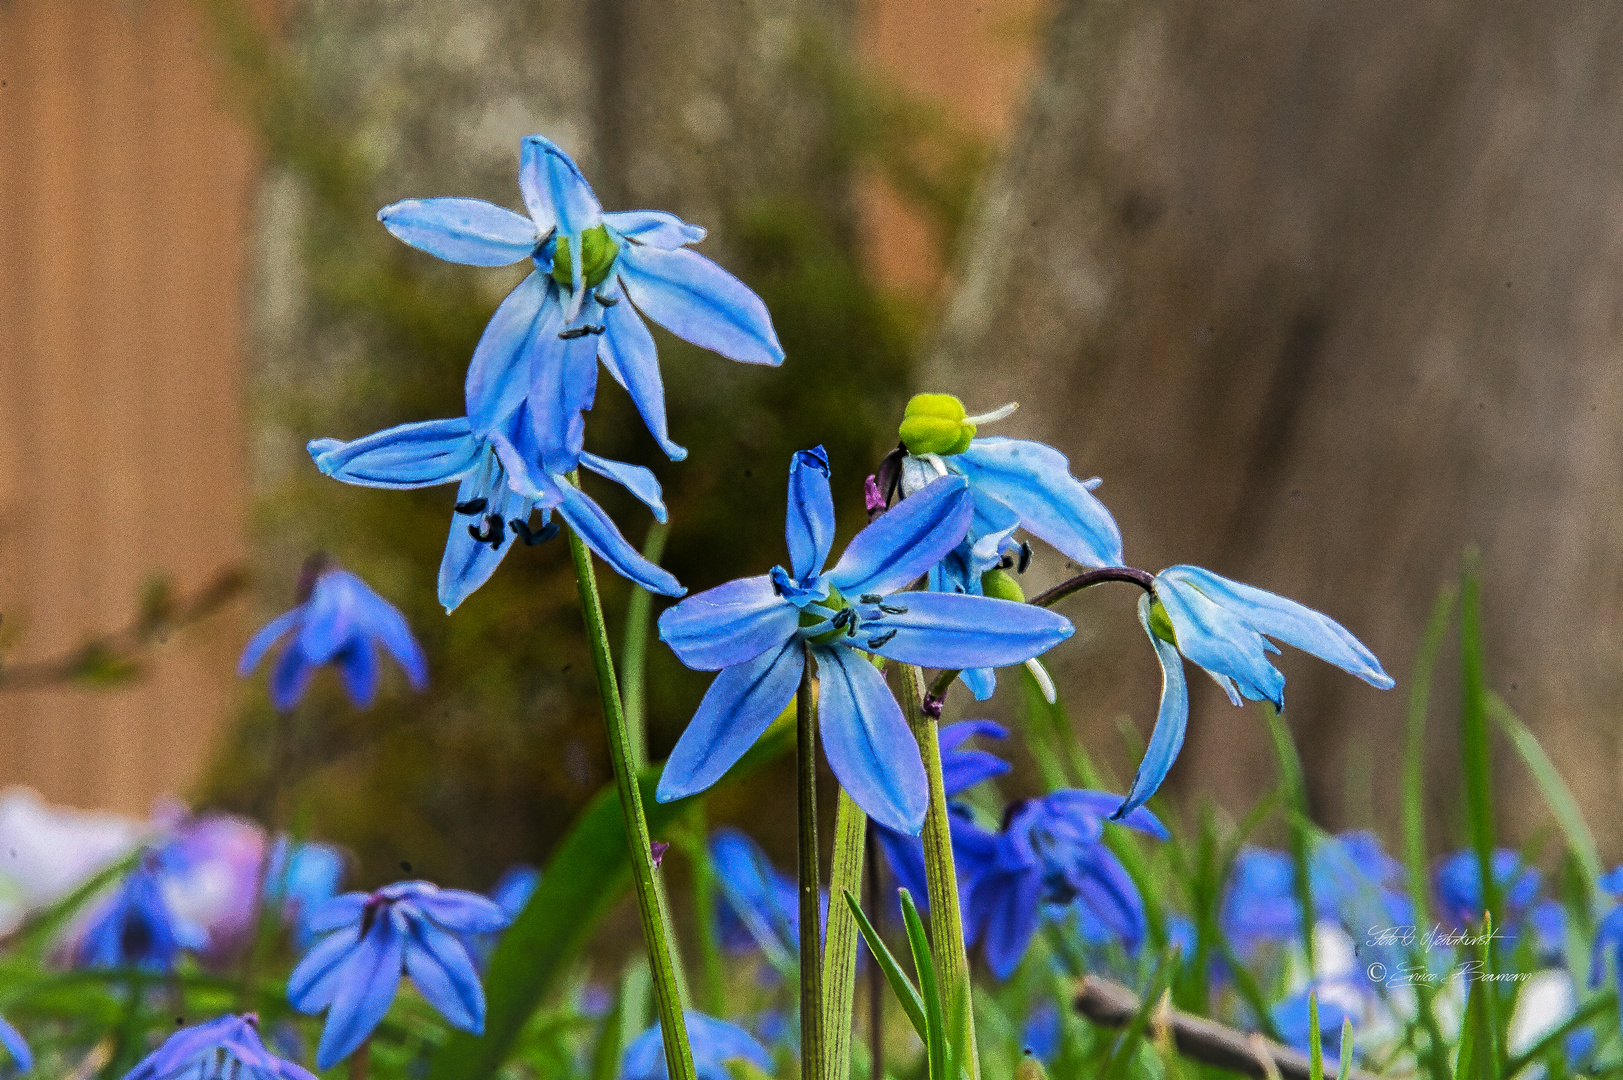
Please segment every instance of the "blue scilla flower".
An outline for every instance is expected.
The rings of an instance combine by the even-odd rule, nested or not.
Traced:
[[[1623,993],[1623,902],[1613,906],[1596,929],[1589,980],[1591,988],[1598,988],[1605,977],[1608,958],[1611,960],[1614,978]],[[1623,865],[1602,876],[1599,882],[1600,888],[1615,898],[1623,897]]]
[[[182,951],[204,949],[208,938],[202,927],[177,915],[164,895],[161,851],[148,851],[99,909],[95,911],[73,951],[75,966],[90,968],[133,968],[161,972],[172,971]]]
[[[1559,902],[1541,897],[1542,877],[1537,868],[1526,865],[1517,852],[1498,848],[1491,855],[1491,870],[1504,906],[1495,929],[1514,942],[1524,926],[1532,930],[1535,944],[1541,956],[1557,958],[1563,953],[1566,933],[1566,914]],[[1465,927],[1481,921],[1485,907],[1479,862],[1474,851],[1462,850],[1441,858],[1434,870],[1433,886],[1440,918],[1448,921],[1451,928]]]
[[[1240,956],[1249,956],[1260,944],[1273,941],[1292,941],[1300,934],[1301,910],[1297,895],[1294,863],[1287,853],[1271,849],[1245,848],[1236,857],[1232,866],[1219,916],[1220,927]]]
[[[1161,571],[1139,603],[1139,618],[1158,655],[1164,676],[1160,708],[1148,747],[1122,808],[1123,814],[1147,801],[1160,787],[1182,747],[1188,719],[1188,691],[1183,668],[1184,657],[1207,671],[1237,707],[1243,699],[1268,701],[1283,711],[1284,677],[1267,657],[1280,651],[1270,636],[1318,657],[1384,690],[1395,685],[1372,653],[1339,624],[1324,615],[1295,602],[1193,566],[1179,565]]]
[[[961,475],[969,482],[974,501],[974,517],[964,540],[931,571],[929,586],[932,591],[1020,599],[1018,587],[1000,571],[1016,563],[1023,569],[1030,551],[1014,556],[1016,530],[1024,529],[1082,566],[1119,566],[1123,561],[1121,533],[1111,514],[1092,493],[1100,480],[1081,481],[1072,476],[1065,455],[1041,443],[999,437],[977,438],[977,426],[1003,418],[1015,410],[1012,404],[985,415],[969,416],[958,398],[944,394],[916,394],[909,402],[899,431],[905,452],[897,479],[905,496],[943,475]],[[979,701],[990,697],[996,686],[991,668],[966,669],[960,677]],[[1045,671],[1034,661],[1028,664],[1051,703],[1056,695]]]
[[[356,892],[338,896],[310,914],[310,929],[325,936],[304,957],[288,979],[288,1001],[299,1011],[312,1014],[329,1010],[317,1054],[317,1067],[325,1070],[357,1049],[385,1016],[395,996],[401,974],[409,976],[423,996],[455,1028],[480,1034],[484,1026],[485,998],[475,967],[464,944],[464,935],[496,932],[508,925],[509,918],[493,901],[472,892],[439,888],[425,881],[404,881],[368,894]]]
[[[269,907],[280,910],[284,919],[293,926],[295,944],[301,949],[307,948],[314,935],[309,925],[309,916],[336,895],[345,871],[344,857],[338,849],[328,844],[309,842],[294,843],[284,834],[276,837],[265,871],[260,896]]]
[[[963,896],[966,944],[983,943],[988,966],[999,979],[1008,979],[1024,954],[1046,908],[1059,913],[1075,905],[1131,951],[1144,939],[1145,919],[1141,897],[1121,863],[1103,843],[1104,824],[1120,798],[1103,791],[1064,790],[1009,806],[1003,829],[995,834],[982,829],[965,815],[955,815],[952,826],[955,861],[967,886]],[[1170,835],[1150,811],[1141,807],[1118,822],[1164,841]]]
[[[412,489],[455,482],[459,484],[450,530],[438,577],[438,597],[449,612],[486,581],[517,541],[536,545],[559,531],[550,517],[554,511],[602,558],[624,576],[655,592],[676,597],[685,591],[671,574],[646,560],[627,541],[600,506],[564,476],[565,472],[545,469],[529,402],[522,401],[487,429],[480,430],[469,417],[402,424],[350,442],[327,439],[312,440],[307,447],[321,472],[348,483],[379,488]],[[649,470],[582,452],[573,435],[573,463],[623,485],[649,507],[660,522],[667,520],[658,481]],[[529,522],[534,510],[541,511],[541,525],[533,530]]]
[[[770,862],[765,853],[754,840],[737,828],[718,829],[709,840],[709,853],[722,896],[716,912],[718,935],[724,948],[736,954],[760,948],[776,966],[791,965],[798,943],[798,890],[795,882]]]
[[[18,1071],[26,1072],[32,1069],[33,1059],[31,1049],[18,1031],[4,1019],[0,1017],[0,1043],[11,1057]]]
[[[488,397],[499,416],[527,394],[539,396],[538,410],[589,408],[598,356],[632,398],[654,438],[674,461],[687,452],[669,439],[656,345],[643,320],[649,318],[687,341],[738,361],[777,366],[784,356],[764,304],[745,284],[686,246],[702,241],[706,231],[658,210],[605,213],[573,160],[551,141],[533,134],[522,141],[519,181],[527,216],[480,200],[461,198],[410,199],[384,208],[378,217],[394,236],[448,262],[495,267],[531,259],[536,269],[500,304],[478,346],[468,372],[469,399]]]
[[[660,615],[660,636],[690,668],[721,671],[668,760],[656,794],[662,802],[694,794],[717,781],[792,700],[809,654],[818,664],[820,727],[826,759],[845,790],[876,822],[914,834],[922,827],[927,801],[926,779],[914,737],[868,652],[909,664],[961,668],[1021,663],[1072,634],[1070,621],[1045,609],[981,597],[920,592],[903,592],[964,538],[974,509],[966,481],[957,476],[941,477],[875,520],[855,536],[836,565],[825,572],[835,524],[827,458],[821,447],[796,453],[790,471],[787,529],[790,570],[775,566],[770,574],[736,580],[685,600]]]
[[[1345,1020],[1352,1021],[1355,1031],[1364,1014],[1367,992],[1351,980],[1327,980],[1305,987],[1273,1007],[1271,1015],[1275,1025],[1287,1044],[1304,1053],[1310,1053],[1312,1039],[1309,995],[1317,996],[1321,1048],[1326,1057],[1327,1073],[1338,1069],[1342,1026]]]
[[[316,1080],[307,1070],[270,1052],[261,1040],[256,1014],[228,1015],[178,1031],[125,1075],[124,1080],[285,1080]]]
[[[427,659],[401,613],[352,573],[327,564],[319,557],[307,562],[300,589],[301,604],[266,624],[250,639],[239,660],[238,673],[246,678],[279,640],[288,639],[272,672],[270,687],[272,702],[278,710],[287,711],[302,697],[317,666],[336,664],[351,700],[360,708],[371,707],[378,682],[378,646],[382,646],[398,661],[415,690],[425,688],[427,675]]]
[[[698,1080],[732,1080],[725,1063],[736,1060],[747,1061],[762,1070],[772,1070],[773,1062],[765,1048],[748,1032],[739,1026],[692,1011],[685,1011],[684,1016]],[[668,1076],[660,1025],[656,1025],[641,1034],[627,1046],[622,1059],[621,1080],[664,1080]]]

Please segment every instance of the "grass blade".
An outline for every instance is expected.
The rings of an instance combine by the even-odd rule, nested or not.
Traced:
[[[1591,898],[1595,895],[1599,879],[1604,872],[1595,840],[1572,793],[1533,734],[1497,693],[1490,692],[1487,697],[1488,712],[1494,721],[1508,737],[1537,783],[1546,801],[1566,836],[1568,844],[1582,865]]]
[[[898,890],[903,911],[904,921],[923,1003],[927,1034],[926,1047],[928,1056],[930,1080],[957,1080],[946,1074],[946,1057],[947,1041],[943,1008],[933,955],[921,920],[909,891],[904,888]]]
[[[828,914],[824,951],[823,1019],[824,1035],[823,1076],[828,1080],[848,1080],[850,1068],[858,929],[850,909],[831,904]],[[867,817],[842,787],[839,792],[830,880],[830,895],[856,895],[861,889]]]
[[[1353,1031],[1350,1018],[1344,1017],[1342,1026],[1338,1059],[1338,1069],[1337,1080],[1348,1080],[1352,1066],[1354,1042]]]
[[[917,990],[900,967],[895,958],[851,893],[846,890],[844,898],[856,921],[859,930],[872,955],[877,959],[880,967],[921,1041],[928,1041],[928,1029],[923,1002]]]
[[[1475,553],[1468,551],[1461,595],[1461,688],[1460,746],[1465,784],[1465,800],[1469,837],[1479,863],[1486,911],[1501,916],[1499,888],[1492,874],[1492,858],[1495,842],[1492,790],[1492,767],[1479,610],[1480,580]]]
[[[1160,955],[1146,992],[1118,1040],[1117,1045],[1105,1067],[1099,1074],[1101,1080],[1113,1080],[1127,1075],[1127,1070],[1144,1040],[1151,1016],[1160,1005],[1173,975],[1178,968],[1180,951],[1176,946],[1168,946]]]
[[[1311,817],[1307,803],[1306,787],[1301,761],[1292,736],[1282,714],[1271,707],[1265,706],[1281,773],[1281,787],[1285,792],[1288,806],[1294,811],[1288,821],[1291,854],[1295,870],[1295,891],[1301,917],[1301,936],[1309,972],[1316,970],[1314,932],[1317,921],[1311,886],[1311,869],[1312,839],[1302,824]]]
[[[1309,1032],[1309,1072],[1310,1080],[1325,1080],[1320,1020],[1317,993],[1310,990],[1308,998]]]

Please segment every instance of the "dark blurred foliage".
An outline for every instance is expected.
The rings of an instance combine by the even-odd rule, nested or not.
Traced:
[[[431,657],[431,689],[414,697],[396,673],[370,712],[351,708],[330,676],[319,676],[301,707],[280,721],[268,706],[261,676],[246,687],[241,714],[199,793],[205,803],[283,820],[296,816],[316,835],[348,845],[361,857],[363,885],[395,877],[400,863],[445,884],[487,887],[510,862],[541,860],[587,798],[609,778],[597,698],[564,543],[512,551],[490,582],[448,618],[435,601],[436,574],[451,512],[452,487],[413,492],[373,491],[331,482],[305,461],[257,492],[256,517],[267,615],[292,605],[296,560],[309,550],[326,551],[403,609]],[[691,451],[685,463],[665,462],[622,390],[603,374],[588,425],[588,448],[608,457],[651,465],[662,480],[673,526],[664,562],[693,591],[781,562],[785,476],[792,450],[820,443],[830,452],[844,537],[863,521],[862,480],[893,442],[928,301],[883,295],[857,260],[850,187],[859,170],[882,175],[926,212],[943,243],[950,243],[985,153],[976,143],[853,69],[837,30],[799,26],[793,72],[822,109],[806,135],[817,140],[837,197],[795,187],[731,195],[702,248],[759,292],[770,308],[788,358],[781,370],[746,367],[697,350],[657,329],[673,437]],[[271,166],[297,177],[306,197],[301,240],[308,321],[346,342],[344,363],[255,400],[261,427],[305,437],[352,437],[405,421],[460,415],[465,365],[494,304],[488,290],[496,271],[444,265],[391,239],[374,219],[390,185],[369,170],[355,131],[322,110],[303,72],[229,0],[216,0],[209,8],[243,108],[259,131]],[[652,758],[665,756],[708,683],[657,646],[650,650],[648,710]],[[651,517],[618,487],[586,481],[632,542],[640,543]],[[602,580],[616,644],[629,586],[608,572]]]

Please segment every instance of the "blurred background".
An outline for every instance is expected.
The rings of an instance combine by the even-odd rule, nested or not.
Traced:
[[[375,210],[399,198],[457,194],[515,206],[518,139],[542,131],[577,157],[607,208],[665,207],[711,229],[703,249],[766,298],[789,358],[781,371],[746,369],[660,336],[673,436],[692,456],[665,463],[617,386],[603,379],[588,448],[656,469],[674,522],[664,562],[694,591],[781,561],[783,476],[790,451],[822,441],[832,456],[845,536],[863,521],[860,482],[889,447],[911,391],[949,391],[975,411],[1022,402],[996,433],[1050,441],[1101,487],[1137,567],[1194,562],[1327,611],[1371,646],[1400,684],[1387,695],[1287,650],[1288,718],[1307,761],[1316,818],[1395,834],[1407,677],[1431,602],[1472,543],[1481,550],[1490,682],[1530,724],[1584,804],[1611,857],[1623,849],[1616,707],[1623,692],[1623,185],[1623,12],[1607,5],[1175,0],[548,0],[2,0],[0,26],[0,784],[30,785],[57,802],[143,815],[159,794],[263,816],[296,812],[307,829],[357,851],[368,883],[403,860],[444,883],[484,887],[511,861],[538,861],[610,773],[565,547],[519,551],[450,619],[433,597],[451,493],[363,491],[321,478],[302,445],[460,412],[462,375],[479,330],[519,272],[447,266],[391,240]],[[417,697],[397,678],[370,712],[356,712],[325,675],[289,721],[293,751],[274,776],[263,677],[239,683],[234,659],[253,627],[293,604],[300,562],[326,550],[404,610],[430,653],[432,687]],[[1125,590],[1091,590],[1068,603],[1079,634],[1052,657],[1062,695],[1089,749],[1126,780],[1155,713],[1159,676]],[[1173,796],[1247,806],[1273,777],[1267,727],[1200,685]],[[709,681],[652,650],[648,708],[653,757],[664,757]],[[792,847],[792,814],[759,810],[787,785],[787,762],[710,809]],[[1434,722],[1433,837],[1461,840],[1451,724]],[[1547,824],[1524,774],[1507,765],[1499,805],[1505,836],[1525,840]],[[1021,690],[1013,678],[985,708],[954,698],[955,715],[1017,716]],[[629,498],[605,502],[635,544],[651,521]],[[1067,575],[1065,561],[1040,549],[1027,591]]]

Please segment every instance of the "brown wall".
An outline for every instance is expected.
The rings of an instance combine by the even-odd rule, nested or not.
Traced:
[[[131,620],[142,581],[153,572],[169,573],[184,590],[245,557],[243,282],[254,175],[250,141],[225,112],[200,17],[185,0],[12,0],[0,4],[0,610],[11,664],[51,655]],[[140,812],[161,792],[183,790],[200,765],[233,694],[232,662],[246,627],[228,614],[159,648],[146,682],[110,693],[62,690],[0,695],[0,783],[31,783],[52,799]]]

